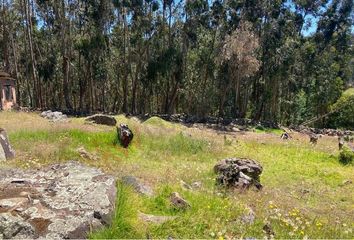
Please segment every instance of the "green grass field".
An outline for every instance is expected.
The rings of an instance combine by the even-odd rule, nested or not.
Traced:
[[[139,195],[118,181],[118,193],[116,203],[116,209],[112,225],[100,231],[90,234],[91,238],[207,238],[220,239],[243,238],[264,238],[263,226],[268,223],[273,228],[276,238],[331,238],[354,239],[354,185],[343,182],[354,182],[354,165],[343,165],[338,162],[337,138],[327,137],[321,138],[317,146],[310,145],[306,136],[295,133],[291,141],[281,141],[280,132],[271,130],[245,133],[224,134],[208,129],[187,128],[181,125],[169,123],[157,118],[141,123],[136,118],[128,119],[122,116],[116,116],[119,123],[125,122],[134,130],[135,137],[132,144],[128,149],[124,149],[116,144],[116,129],[112,127],[85,125],[83,119],[72,119],[70,123],[50,123],[36,114],[0,112],[0,126],[8,130],[10,140],[17,154],[16,159],[7,162],[6,166],[26,168],[36,168],[44,165],[72,160],[77,160],[101,169],[119,178],[125,175],[134,175],[153,187],[156,196],[150,198]],[[265,169],[260,179],[265,188],[261,191],[251,190],[247,192],[227,191],[216,186],[213,168],[217,161],[227,157],[246,157],[259,161]],[[139,212],[156,215],[177,216],[175,220],[160,225],[143,223],[138,217]],[[168,201],[169,195],[177,190],[191,204],[191,208],[179,211],[171,207]],[[81,158],[75,149],[83,147],[100,158],[96,161]],[[197,190],[186,190],[181,185],[181,180],[189,184],[199,180],[203,186]],[[249,214],[251,208],[255,215],[255,223],[249,224],[242,221],[243,216]]]

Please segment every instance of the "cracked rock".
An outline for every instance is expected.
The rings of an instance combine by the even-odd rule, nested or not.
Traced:
[[[111,176],[104,174],[101,170],[89,167],[76,162],[70,162],[63,164],[59,164],[36,170],[23,171],[16,169],[12,169],[0,170],[0,238],[12,238],[17,239],[21,238],[34,239],[39,238],[82,239],[87,237],[89,232],[99,228],[109,223],[115,204],[116,188],[115,179]],[[96,219],[99,213],[100,218]]]

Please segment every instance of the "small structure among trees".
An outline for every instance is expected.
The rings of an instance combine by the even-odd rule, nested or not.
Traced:
[[[9,74],[0,71],[0,110],[9,110],[16,106],[17,102],[16,101],[15,79],[11,78]]]

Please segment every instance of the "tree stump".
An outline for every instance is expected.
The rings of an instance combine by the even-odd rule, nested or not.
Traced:
[[[250,188],[251,186],[255,186],[258,190],[262,189],[262,185],[260,183],[260,176],[263,170],[262,166],[254,160],[247,159],[243,159],[231,158],[222,160],[215,165],[214,170],[218,175],[216,180],[217,184],[227,187],[242,189],[242,190]]]
[[[125,148],[127,148],[133,139],[133,133],[129,128],[127,124],[121,124],[119,125],[121,126],[117,127],[118,139],[121,145]]]
[[[10,144],[8,138],[6,131],[4,129],[0,128],[0,161],[3,161],[11,159],[15,157],[15,153]]]

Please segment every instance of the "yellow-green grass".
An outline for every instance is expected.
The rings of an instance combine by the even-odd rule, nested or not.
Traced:
[[[268,221],[279,238],[353,238],[354,218],[354,205],[353,184],[343,184],[343,182],[354,181],[354,169],[352,165],[345,166],[339,163],[336,138],[320,138],[318,146],[312,147],[304,135],[294,134],[292,141],[281,141],[278,132],[266,133],[253,133],[224,135],[209,129],[201,130],[168,123],[158,118],[142,123],[134,118],[128,119],[123,116],[117,116],[118,122],[128,123],[135,135],[134,141],[128,149],[124,149],[116,144],[116,128],[95,125],[85,125],[83,119],[71,119],[71,123],[49,123],[36,114],[8,113],[0,113],[0,126],[8,130],[11,142],[17,153],[17,158],[2,165],[16,167],[33,168],[48,164],[72,160],[77,160],[99,168],[119,178],[125,175],[134,175],[153,187],[156,195],[151,198],[139,196],[131,189],[119,183],[116,210],[112,225],[101,231],[91,234],[92,238],[178,238],[220,238],[245,237],[263,238],[266,234],[261,230]],[[247,192],[231,191],[216,187],[213,167],[218,160],[227,157],[245,157],[255,159],[263,165],[264,171],[261,179],[264,189],[260,192],[253,190]],[[159,225],[142,223],[138,218],[138,212],[157,215],[178,216],[175,220]],[[191,208],[184,211],[177,211],[168,204],[169,195],[176,190],[191,203]],[[97,161],[82,159],[75,150],[82,146],[101,158]],[[255,222],[249,225],[242,222],[241,218],[250,207],[256,214]],[[189,184],[195,181],[202,181],[202,188],[194,191],[186,190],[181,187],[181,180]]]

